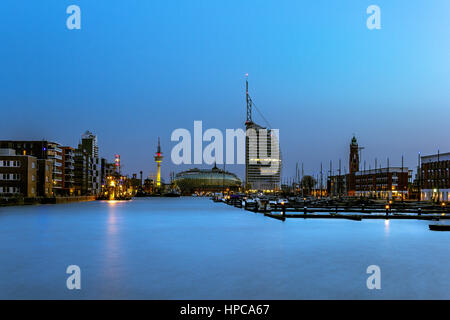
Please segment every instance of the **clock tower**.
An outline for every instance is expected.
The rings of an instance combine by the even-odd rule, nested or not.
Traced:
[[[354,135],[351,141],[350,148],[349,168],[349,174],[360,171],[359,170],[359,149],[357,140],[355,136]]]

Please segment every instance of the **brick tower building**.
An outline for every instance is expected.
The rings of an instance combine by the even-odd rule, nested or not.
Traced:
[[[349,168],[349,173],[351,174],[359,171],[359,149],[356,137],[354,135],[353,137],[350,146]]]

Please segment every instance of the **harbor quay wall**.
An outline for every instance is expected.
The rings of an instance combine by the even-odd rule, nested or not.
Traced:
[[[75,196],[71,197],[63,197],[41,198],[4,198],[0,198],[0,206],[11,206],[23,205],[46,204],[58,204],[78,202],[92,201],[96,200],[96,196]]]
[[[46,198],[42,198],[44,199],[40,202],[42,203],[59,204],[75,202],[79,202],[92,201],[96,200],[96,196],[76,196],[74,197],[62,197]]]

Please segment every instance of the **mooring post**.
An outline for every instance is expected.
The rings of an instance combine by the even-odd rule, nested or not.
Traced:
[[[422,210],[419,206],[418,211],[418,215],[421,216]]]
[[[308,214],[307,213],[307,206],[304,206],[304,215]]]
[[[285,216],[286,210],[285,203],[283,202],[281,203],[282,215]]]

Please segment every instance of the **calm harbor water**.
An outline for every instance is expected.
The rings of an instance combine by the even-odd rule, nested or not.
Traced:
[[[399,220],[359,221],[323,219],[293,219],[283,222],[211,201],[205,198],[152,198],[121,202],[89,202],[70,204],[29,206],[0,208],[0,299],[32,298],[155,299],[450,299],[450,233],[429,231],[427,221]],[[70,265],[78,265],[81,269],[81,290],[67,290],[65,269]],[[381,269],[381,290],[368,290],[366,286],[366,270],[369,265],[378,265]]]

